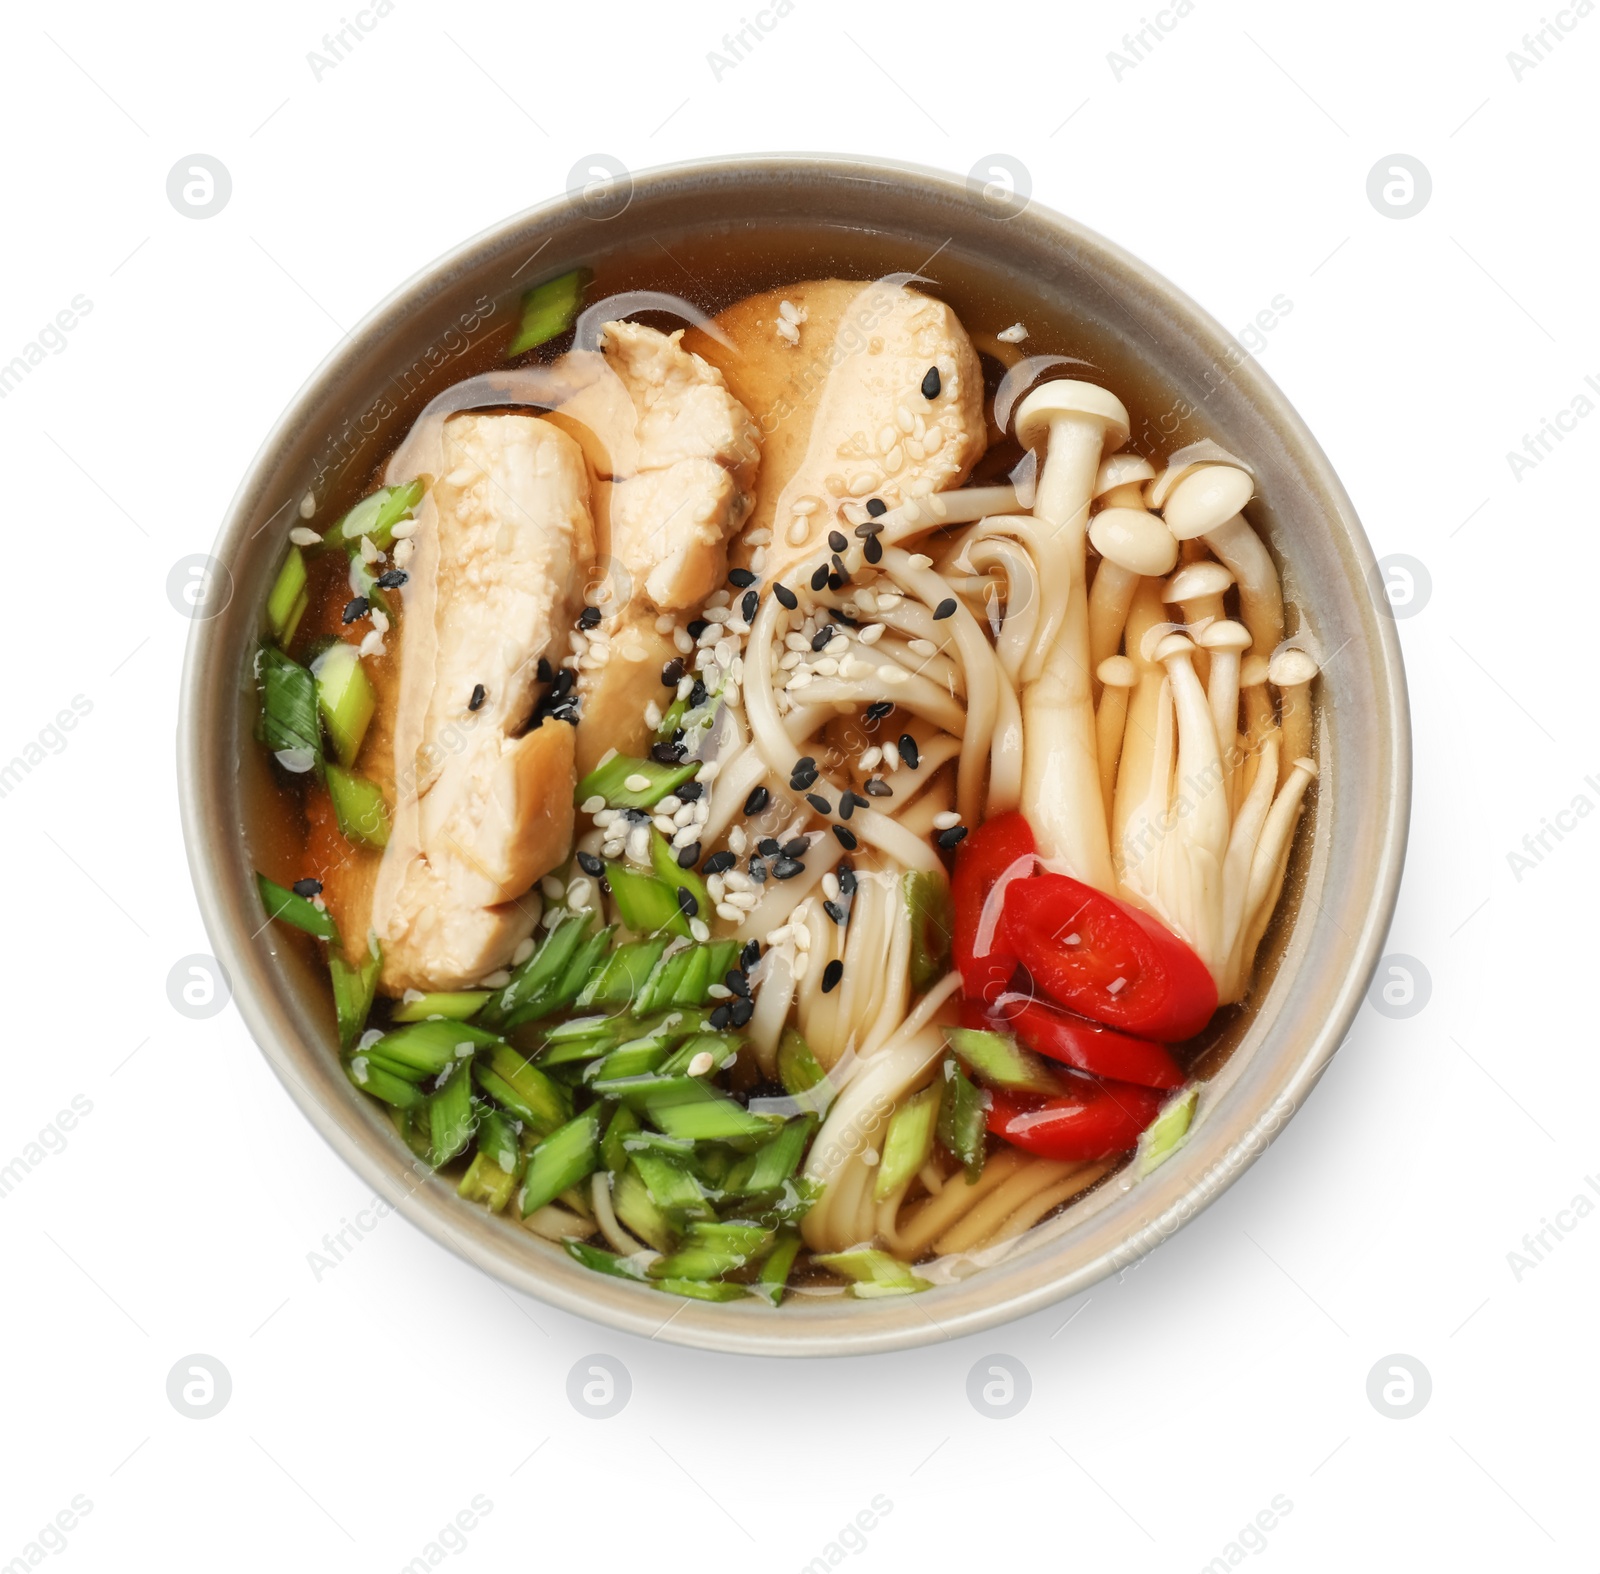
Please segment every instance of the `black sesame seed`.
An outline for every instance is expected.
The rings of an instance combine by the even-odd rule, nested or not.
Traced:
[[[893,790],[887,782],[880,778],[870,778],[864,784],[864,791],[871,797],[886,797],[893,796]]]
[[[700,858],[702,844],[698,841],[694,841],[679,849],[676,856],[679,868],[692,869]]]
[[[935,366],[929,368],[920,385],[920,390],[924,398],[931,401],[937,398],[941,391],[941,381],[939,369]]]
[[[739,958],[740,967],[747,973],[761,957],[761,946],[759,940],[751,939],[745,946],[741,952]]]
[[[773,837],[769,836],[761,839],[757,844],[758,851],[765,856],[776,856],[782,851],[781,844]]]
[[[484,703],[486,696],[486,688],[481,682],[474,686],[469,699],[468,710],[475,713]]]
[[[839,814],[841,819],[848,820],[852,817],[855,806],[854,795],[847,790],[841,797],[839,807]]]
[[[651,746],[650,755],[652,760],[665,765],[676,765],[681,763],[685,752],[683,744],[670,742],[657,742]]]
[[[554,677],[554,673],[550,663],[547,658],[541,657],[538,662],[536,671],[538,681],[542,683],[550,683]]]
[[[918,769],[920,765],[920,756],[916,740],[908,733],[903,733],[898,741],[898,752],[903,763],[912,770]]]
[[[613,894],[611,885],[607,878],[601,878],[598,883],[600,892],[604,895],[609,897]]]
[[[822,993],[828,993],[838,986],[843,976],[844,966],[842,960],[835,958],[828,963],[824,969],[822,977]]]
[[[786,587],[780,584],[774,584],[773,593],[781,605],[788,610],[795,610],[798,605],[798,599],[794,593]]]
[[[785,855],[794,858],[803,858],[809,850],[810,845],[808,836],[802,834],[791,839],[783,845],[782,851]]]
[[[724,873],[735,867],[737,860],[734,854],[727,850],[721,850],[711,855],[705,862],[703,872],[707,876]]]
[[[849,574],[837,550],[832,555],[831,560],[836,574],[844,584],[849,582]]]
[[[810,583],[812,591],[821,591],[829,582],[829,571],[827,565],[823,564],[816,569],[811,579]]]
[[[398,589],[407,583],[409,576],[404,570],[395,569],[387,571],[378,577],[376,582],[379,587],[386,589]]]
[[[764,883],[768,876],[768,867],[764,859],[760,857],[752,857],[748,865],[749,875],[752,880],[757,883]]]
[[[884,550],[881,542],[875,534],[867,539],[863,547],[863,557],[868,564],[875,564],[881,562]]]
[[[603,875],[605,867],[601,858],[594,854],[586,851],[580,851],[577,855],[577,861],[581,869],[587,874],[597,878]]]
[[[794,877],[803,871],[805,865],[796,858],[785,856],[780,856],[773,862],[772,871],[774,877],[780,880],[786,880]]]
[[[834,553],[842,553],[848,549],[848,539],[840,532],[836,530],[830,530],[828,537],[828,542]]]
[[[834,834],[842,846],[849,851],[855,850],[858,845],[858,841],[854,833],[845,826],[835,823],[831,828]]]
[[[578,712],[575,705],[563,705],[552,709],[547,713],[551,718],[577,725],[579,720]]]
[[[551,697],[558,698],[566,695],[573,689],[576,679],[576,674],[574,670],[569,668],[563,668],[554,678],[551,691]]]
[[[836,867],[836,872],[842,894],[848,896],[853,894],[857,886],[857,878],[852,865],[846,860],[841,860]]]
[[[825,625],[816,632],[811,641],[812,652],[821,652],[835,636],[835,628],[831,625]]]
[[[824,911],[835,925],[842,925],[845,919],[844,909],[837,903],[831,900],[825,900],[823,904]]]
[[[958,825],[946,829],[939,832],[936,837],[937,844],[943,849],[950,850],[956,847],[968,834],[967,827]]]
[[[832,813],[832,807],[828,799],[821,794],[813,793],[808,793],[805,800],[822,815],[828,815]]]
[[[622,811],[624,818],[637,823],[649,823],[652,817],[649,811],[638,807],[627,807]]]
[[[363,596],[354,598],[345,605],[342,614],[342,623],[347,625],[367,615],[369,608],[369,599]]]
[[[826,580],[826,584],[830,590],[837,591],[843,588],[848,581],[848,576],[843,576],[837,573],[829,573]]]
[[[754,589],[747,591],[741,600],[741,613],[745,623],[752,623],[756,616],[759,604],[759,595]]]
[[[294,894],[309,899],[318,895],[322,892],[323,888],[322,882],[316,878],[307,877],[294,882],[292,888]]]
[[[874,518],[880,517],[887,512],[887,506],[881,498],[874,497],[867,499],[865,506],[869,514]]]
[[[722,982],[734,995],[748,998],[750,993],[749,982],[744,972],[738,969],[731,969],[724,976]]]
[[[816,767],[815,757],[809,756],[802,756],[797,759],[791,774],[814,771]]]
[[[730,1003],[730,1021],[732,1026],[736,1028],[743,1028],[750,1020],[753,1013],[753,1002],[747,999],[739,998]]]
[[[737,588],[744,589],[756,583],[758,576],[746,568],[736,568],[729,571],[727,578]]]
[[[885,700],[870,704],[863,715],[867,723],[875,723],[891,714],[895,708],[893,702]]]
[[[664,665],[661,672],[661,684],[665,687],[675,688],[684,676],[686,671],[685,665],[682,659],[675,657]]]
[[[704,785],[697,781],[690,781],[684,783],[676,789],[676,794],[680,801],[684,803],[698,801],[704,794]]]
[[[957,609],[957,601],[953,598],[945,598],[938,604],[933,613],[934,620],[944,620],[953,616]]]
[[[601,613],[599,608],[595,606],[585,606],[580,614],[578,621],[581,628],[588,629],[596,628],[601,620]]]
[[[711,626],[709,620],[701,619],[693,619],[686,626],[686,630],[690,637],[697,641],[707,628]]]
[[[676,895],[677,904],[681,912],[687,917],[695,917],[699,911],[699,903],[694,894],[686,887],[679,886]]]
[[[704,705],[707,696],[707,692],[703,680],[697,677],[694,681],[688,696],[688,704],[691,709]]]
[[[791,778],[789,785],[791,790],[798,792],[804,792],[814,785],[818,778],[818,773],[815,767],[810,767],[805,769],[797,768]]]
[[[755,815],[764,809],[769,804],[770,794],[766,786],[762,785],[751,790],[743,805],[743,813],[747,816]]]
[[[715,1008],[710,1014],[708,1021],[710,1027],[717,1031],[721,1031],[728,1027],[732,1016],[731,1006],[726,1003]]]

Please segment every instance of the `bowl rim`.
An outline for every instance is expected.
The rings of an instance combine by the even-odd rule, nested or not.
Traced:
[[[337,1154],[385,1200],[439,1243],[512,1288],[614,1330],[724,1353],[766,1356],[838,1356],[904,1349],[979,1332],[1040,1310],[1133,1265],[1242,1176],[1308,1094],[1346,1036],[1376,967],[1397,901],[1409,825],[1412,738],[1397,627],[1371,604],[1374,557],[1345,490],[1302,418],[1253,357],[1245,356],[1229,374],[1242,396],[1274,429],[1346,556],[1346,588],[1356,595],[1354,568],[1367,575],[1368,598],[1357,610],[1375,671],[1380,789],[1370,892],[1338,986],[1267,1105],[1206,1126],[1137,1188],[1148,1215],[1135,1230],[1099,1228],[1071,1265],[1053,1267],[1048,1247],[1022,1252],[950,1287],[888,1300],[787,1304],[782,1309],[685,1301],[663,1310],[661,1297],[582,1268],[555,1248],[459,1202],[453,1189],[405,1152],[386,1124],[324,1098],[306,1080],[327,1048],[298,1034],[282,995],[282,974],[253,941],[234,858],[217,840],[242,828],[215,807],[215,793],[227,799],[227,763],[219,749],[214,689],[225,616],[193,621],[182,672],[177,742],[179,800],[186,852],[202,918],[247,1029],[287,1091]],[[210,555],[225,566],[236,559],[280,455],[312,412],[325,407],[343,372],[401,330],[405,316],[455,274],[523,233],[574,223],[570,197],[562,194],[493,224],[405,279],[338,341],[293,397],[252,458],[223,519]],[[831,154],[749,153],[676,162],[630,174],[632,200],[686,198],[708,180],[743,185],[790,180],[886,182],[931,207],[969,199],[974,178],[902,161]],[[1089,228],[1029,198],[1022,211],[1056,245],[1089,258],[1157,303],[1167,319],[1218,361],[1238,355],[1232,335],[1164,276]]]

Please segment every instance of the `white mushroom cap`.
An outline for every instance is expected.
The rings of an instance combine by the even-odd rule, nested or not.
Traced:
[[[1104,452],[1119,449],[1128,439],[1131,424],[1125,406],[1113,393],[1097,385],[1073,379],[1058,379],[1041,385],[1024,399],[1015,416],[1015,434],[1025,448],[1036,448],[1046,440],[1051,421],[1066,415],[1098,422],[1102,428]]]
[[[1268,680],[1269,672],[1269,660],[1265,655],[1255,654],[1244,658],[1241,664],[1239,680],[1241,688],[1250,688],[1259,686]]]
[[[1203,439],[1170,454],[1166,467],[1151,481],[1147,490],[1149,506],[1159,509],[1174,486],[1196,467],[1205,464],[1229,464],[1248,472],[1249,468],[1245,462],[1212,440]]]
[[[1242,652],[1252,644],[1251,636],[1247,628],[1236,621],[1222,619],[1209,622],[1197,635],[1198,643],[1207,650]]]
[[[1154,624],[1146,629],[1140,640],[1140,657],[1148,663],[1161,659],[1158,652],[1164,641],[1175,635],[1187,637],[1185,624],[1172,622]]]
[[[1119,654],[1104,659],[1097,668],[1097,676],[1102,685],[1113,688],[1133,688],[1137,682],[1138,672],[1135,664],[1128,656]]]
[[[1296,646],[1281,647],[1270,659],[1268,676],[1273,683],[1281,688],[1308,684],[1319,672],[1318,662],[1308,653]]]
[[[1186,634],[1172,633],[1163,638],[1157,646],[1153,654],[1153,659],[1160,664],[1172,658],[1182,656],[1192,656],[1195,648],[1193,642]]]
[[[1159,517],[1141,509],[1114,507],[1104,509],[1090,520],[1089,540],[1103,557],[1131,573],[1147,576],[1160,576],[1170,572],[1177,560],[1178,544]]]
[[[1094,496],[1097,498],[1118,487],[1142,483],[1154,477],[1156,471],[1150,461],[1134,453],[1115,453],[1108,456],[1102,461],[1095,483]]]
[[[1222,595],[1234,582],[1234,575],[1222,564],[1214,561],[1204,560],[1184,565],[1163,587],[1162,600],[1166,603],[1179,602],[1212,595]]]
[[[1215,464],[1197,467],[1181,479],[1168,495],[1162,511],[1169,528],[1178,540],[1194,539],[1219,526],[1238,514],[1254,493],[1254,482],[1249,473],[1232,465]]]

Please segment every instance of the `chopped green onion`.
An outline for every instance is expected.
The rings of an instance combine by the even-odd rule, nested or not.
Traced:
[[[600,1161],[599,1138],[600,1109],[593,1106],[547,1135],[532,1151],[525,1170],[519,1202],[521,1215],[525,1218],[592,1173]]]
[[[486,1062],[475,1067],[478,1082],[483,1091],[540,1135],[553,1130],[570,1118],[571,1102],[563,1088],[526,1059],[511,1045],[497,1044],[490,1051]]]
[[[738,1138],[768,1136],[774,1125],[769,1118],[754,1115],[719,1090],[696,1078],[672,1079],[664,1085],[645,1094],[643,1101],[647,1116],[668,1136],[691,1141],[721,1141]]]
[[[757,1282],[752,1288],[752,1292],[775,1307],[782,1299],[794,1261],[802,1244],[798,1231],[791,1226],[784,1226],[778,1233],[775,1245],[762,1265]]]
[[[402,485],[381,488],[360,501],[324,535],[323,545],[355,549],[364,535],[381,551],[387,551],[394,544],[393,527],[410,516],[424,494],[425,486],[420,479]]]
[[[337,944],[340,938],[333,917],[309,901],[258,873],[256,877],[258,889],[269,918],[282,921],[324,940]]]
[[[482,1204],[495,1213],[503,1212],[516,1188],[516,1170],[506,1171],[481,1147],[475,1154],[458,1187],[458,1195],[465,1200]]]
[[[679,905],[675,890],[657,877],[621,863],[609,863],[606,872],[617,912],[629,929],[641,934],[667,932],[685,937],[689,935],[689,921]],[[651,1005],[643,1004],[640,1009],[651,1009]]]
[[[631,1006],[635,1014],[646,1014],[661,1008],[675,999],[678,985],[685,977],[690,966],[692,946],[685,945],[678,936],[640,987]]]
[[[686,1298],[725,1303],[744,1299],[751,1293],[747,1287],[718,1280],[703,1281],[684,1279],[663,1279],[655,1281],[656,1289]]]
[[[322,740],[317,718],[316,682],[308,670],[271,646],[262,646],[257,666],[261,698],[260,738],[275,755],[288,754],[298,758],[297,771],[312,770],[320,776],[323,764]]]
[[[589,271],[580,267],[531,287],[523,296],[518,330],[506,353],[508,358],[519,355],[558,336],[573,325]]]
[[[521,1154],[518,1142],[518,1124],[511,1116],[492,1106],[485,1106],[480,1112],[477,1140],[477,1150],[505,1174],[514,1175],[520,1166]]]
[[[459,1061],[470,1059],[478,1049],[491,1047],[502,1043],[494,1035],[470,1024],[446,1020],[430,1020],[405,1025],[386,1034],[371,1045],[371,1051],[387,1061],[409,1069],[419,1076],[437,1076]]]
[[[778,1054],[779,1077],[786,1091],[793,1097],[797,1097],[826,1080],[826,1073],[798,1030],[790,1028],[784,1031],[780,1039]]]
[[[300,620],[308,606],[307,573],[304,556],[299,547],[292,545],[267,600],[267,618],[274,637],[281,648],[286,649],[291,645]]]
[[[792,1176],[816,1125],[815,1117],[803,1116],[784,1123],[775,1136],[736,1165],[725,1182],[724,1190],[746,1194],[757,1194],[778,1189]]]
[[[1135,1163],[1139,1176],[1148,1174],[1168,1159],[1187,1137],[1197,1100],[1198,1089],[1189,1087],[1179,1091],[1167,1101],[1153,1122],[1140,1136]]]
[[[910,917],[912,942],[910,970],[913,987],[918,992],[924,991],[948,972],[954,920],[949,885],[942,874],[929,871],[910,871],[904,877],[904,893]]]
[[[349,840],[378,850],[387,845],[390,833],[387,805],[381,788],[369,779],[328,762],[325,769],[327,787],[339,830]]]
[[[533,953],[513,971],[510,981],[483,1007],[479,1017],[487,1026],[499,1028],[506,1025],[515,1013],[532,1004],[561,981],[591,921],[589,915],[561,912]]]
[[[507,1027],[516,1027],[570,1005],[586,984],[609,950],[617,927],[612,924],[581,941],[559,976],[521,1006],[513,1010],[507,1021]]]
[[[1044,1059],[1023,1047],[1007,1034],[959,1027],[946,1027],[944,1031],[947,1042],[961,1060],[984,1081],[995,1086],[1054,1096],[1063,1092],[1062,1082]]]
[[[583,1266],[608,1275],[640,1282],[644,1281],[646,1276],[632,1259],[569,1238],[562,1241],[562,1245]]]
[[[409,1110],[424,1103],[425,1096],[414,1083],[372,1063],[370,1056],[362,1052],[343,1058],[343,1064],[350,1081],[361,1090],[401,1110]]]
[[[701,762],[692,760],[673,766],[655,760],[613,755],[610,759],[595,768],[576,785],[574,800],[579,805],[596,795],[602,797],[608,806],[618,808],[650,808],[693,777],[699,771]],[[633,777],[644,778],[647,784],[644,788],[630,788],[624,784]]]
[[[336,1018],[341,1048],[348,1050],[356,1043],[365,1027],[375,996],[377,980],[381,963],[381,956],[375,941],[369,939],[370,953],[359,965],[350,965],[338,952],[330,952],[328,959],[336,1011]]]
[[[448,1075],[444,1084],[429,1097],[430,1143],[430,1158],[435,1167],[442,1166],[465,1149],[473,1134],[474,1115],[470,1067],[463,1063]]]
[[[355,760],[376,707],[376,697],[356,646],[340,639],[328,647],[312,665],[318,705],[340,764],[348,768]]]
[[[712,904],[704,882],[694,870],[681,867],[670,844],[660,831],[651,827],[651,857],[653,872],[673,891],[676,902],[679,889],[687,890],[693,901],[694,915],[709,923],[712,911]]]
[[[658,1251],[668,1250],[672,1240],[672,1230],[666,1216],[657,1205],[636,1167],[630,1164],[615,1174],[612,1202],[616,1217],[634,1235]]]
[[[637,1172],[653,1205],[670,1219],[709,1219],[713,1215],[702,1186],[681,1160],[643,1146],[628,1143],[633,1171]]]
[[[435,1018],[465,1020],[473,1016],[490,995],[487,991],[430,992],[415,1000],[398,1005],[392,1012],[392,1020],[399,1023],[410,1023]]]
[[[625,1004],[634,1002],[660,960],[670,940],[665,936],[654,936],[625,944],[613,951],[601,970],[580,993],[575,1003],[580,1010],[592,1005]]]
[[[743,1223],[702,1222],[690,1225],[683,1244],[674,1252],[651,1263],[647,1271],[651,1278],[680,1279],[703,1281],[719,1278],[759,1258],[773,1243],[774,1233],[758,1225]]]
[[[932,1084],[903,1102],[895,1111],[890,1120],[874,1185],[874,1199],[879,1202],[885,1201],[912,1179],[928,1161],[931,1155],[940,1100],[940,1089]]]
[[[813,1262],[853,1281],[849,1293],[859,1298],[872,1298],[912,1293],[932,1288],[931,1282],[915,1274],[910,1267],[888,1253],[874,1248],[855,1248],[844,1252],[814,1255]]]
[[[627,1168],[628,1156],[624,1140],[640,1131],[640,1124],[635,1113],[626,1106],[619,1106],[608,1125],[602,1143],[602,1163],[614,1178]]]
[[[944,1080],[937,1126],[938,1140],[963,1166],[968,1184],[975,1183],[981,1175],[986,1157],[986,1125],[987,1097],[963,1073],[953,1058],[946,1058],[943,1067]]]

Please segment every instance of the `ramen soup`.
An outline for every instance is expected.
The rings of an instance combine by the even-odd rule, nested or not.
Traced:
[[[912,1294],[988,1263],[1098,1188],[1133,1186],[1183,1141],[1225,1023],[1246,1006],[1314,777],[1311,655],[1288,632],[1278,567],[1251,522],[1252,456],[1226,452],[1095,330],[980,276],[881,239],[725,239],[632,269],[607,261],[539,283],[411,423],[361,492],[304,499],[264,612],[255,735],[272,782],[251,826],[266,913],[325,958],[338,1051],[351,1083],[387,1108],[400,1139],[476,1205],[641,1288],[711,1301]]]

